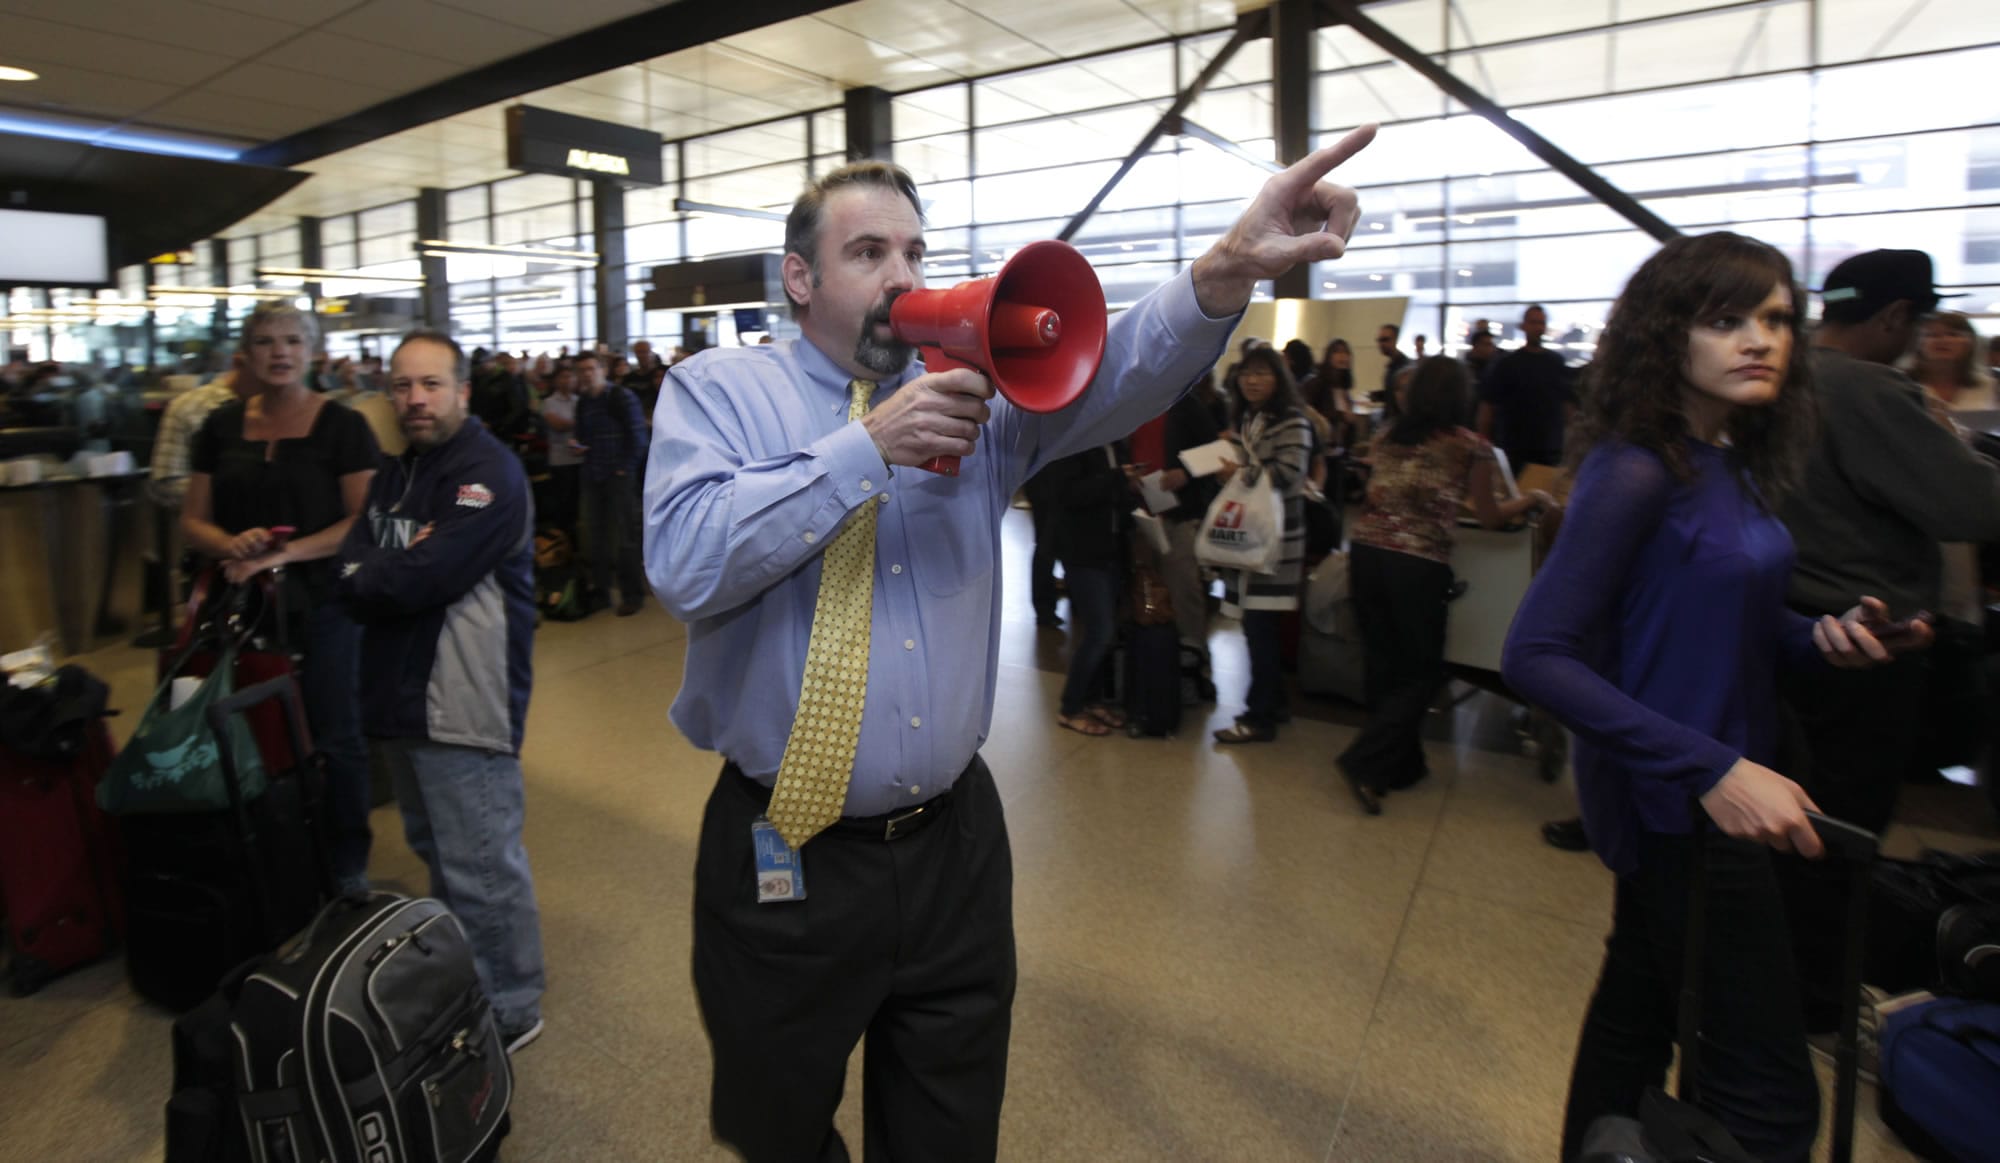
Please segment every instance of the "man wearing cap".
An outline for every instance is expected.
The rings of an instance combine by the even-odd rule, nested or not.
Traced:
[[[1919,320],[1939,303],[1930,256],[1915,250],[1875,250],[1846,259],[1825,280],[1823,321],[1814,335],[1812,357],[1822,430],[1802,481],[1781,512],[1797,546],[1788,602],[1810,616],[1850,608],[1864,594],[1879,595],[1898,621],[1938,608],[1941,579],[1940,542],[2000,540],[2000,472],[1931,416],[1920,387],[1891,365],[1909,349]],[[1919,723],[1927,660],[1916,653],[1872,670],[1803,670],[1787,675],[1784,693],[1799,731],[1796,775],[1824,813],[1879,833],[1889,824]],[[1787,886],[1811,1031],[1833,1030],[1840,1001],[1833,985],[1843,921],[1837,884],[1796,869]]]

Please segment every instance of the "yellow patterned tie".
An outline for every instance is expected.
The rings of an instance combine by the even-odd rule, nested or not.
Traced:
[[[877,504],[863,504],[823,552],[821,577],[794,727],[782,758],[767,816],[792,848],[797,849],[842,815],[865,704],[872,612]],[[851,381],[850,421],[867,414],[876,385],[866,380]]]

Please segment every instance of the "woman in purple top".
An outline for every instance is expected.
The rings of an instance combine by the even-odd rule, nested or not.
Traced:
[[[1575,1059],[1565,1120],[1563,1158],[1574,1161],[1589,1123],[1606,1114],[1635,1115],[1644,1089],[1662,1083],[1673,1045],[1695,826],[1693,799],[1711,819],[1701,1103],[1766,1163],[1807,1159],[1818,1124],[1818,1089],[1811,1067],[1786,921],[1768,849],[1819,856],[1805,792],[1778,772],[1778,666],[1870,666],[1890,656],[1869,628],[1882,629],[1883,605],[1868,597],[1841,619],[1808,620],[1783,605],[1794,554],[1790,535],[1772,511],[1801,468],[1813,431],[1813,404],[1790,264],[1775,248],[1729,232],[1671,240],[1632,276],[1601,336],[1570,455],[1581,460],[1563,531],[1521,605],[1502,659],[1507,684],[1576,732],[1575,775],[1590,845],[1617,876],[1612,933]],[[1928,636],[1920,627],[1897,645],[1920,645]]]

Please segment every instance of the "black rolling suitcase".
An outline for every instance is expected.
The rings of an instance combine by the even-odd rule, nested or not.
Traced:
[[[1133,736],[1170,736],[1179,730],[1183,704],[1182,663],[1177,629],[1171,622],[1164,624],[1133,624],[1126,629],[1123,657],[1122,692],[1128,733]]]
[[[1608,1116],[1593,1123],[1586,1134],[1579,1163],[1758,1163],[1717,1120],[1699,1108],[1701,1021],[1706,938],[1707,865],[1705,831],[1698,834],[1689,908],[1678,1017],[1680,1057],[1678,1098],[1654,1088],[1643,1099],[1638,1117]],[[1849,905],[1843,953],[1843,1001],[1835,1060],[1835,1105],[1830,1163],[1852,1163],[1857,1105],[1859,1022],[1871,882],[1879,843],[1873,833],[1812,813],[1812,824],[1826,850],[1825,859],[1843,861],[1850,873]],[[1695,820],[1707,819],[1697,805]]]
[[[336,898],[282,949],[231,971],[213,997],[174,1024],[174,1093],[167,1106],[167,1163],[303,1163],[308,1160],[482,1163],[495,1159],[509,1129],[513,1078],[504,1042],[478,979],[467,937],[454,916],[438,901],[376,893]]]
[[[326,848],[319,833],[321,779],[307,740],[298,688],[291,678],[281,676],[240,690],[207,708],[232,805],[224,811],[126,816],[122,821],[127,852],[127,948],[129,977],[139,995],[177,1012],[201,1003],[233,966],[276,945],[311,920],[332,889]],[[288,736],[287,752],[305,758],[284,771],[267,766],[268,785],[264,793],[245,803],[240,794],[239,759],[227,744],[229,716],[250,713],[274,701]]]

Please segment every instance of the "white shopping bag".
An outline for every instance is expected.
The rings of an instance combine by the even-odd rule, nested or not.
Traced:
[[[1282,560],[1284,525],[1284,502],[1275,488],[1261,480],[1246,485],[1245,474],[1240,472],[1233,476],[1211,505],[1203,521],[1196,545],[1196,557],[1201,563],[1218,568],[1244,569],[1255,574],[1275,573]]]

